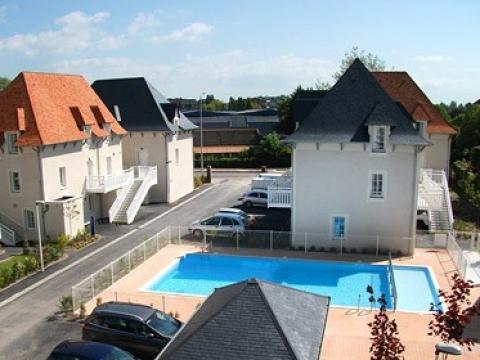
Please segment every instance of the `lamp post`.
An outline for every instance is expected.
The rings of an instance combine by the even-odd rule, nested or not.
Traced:
[[[200,153],[201,163],[201,175],[203,179],[204,173],[204,167],[203,148],[203,108],[202,103],[203,97],[205,94],[203,91],[200,96],[200,102],[199,100],[200,110],[200,147],[201,155]]]
[[[38,234],[39,250],[41,270],[43,273],[45,269],[44,266],[43,251],[42,244],[41,220],[40,213],[42,210],[39,208],[43,205],[43,201],[37,201],[36,204],[37,232]]]

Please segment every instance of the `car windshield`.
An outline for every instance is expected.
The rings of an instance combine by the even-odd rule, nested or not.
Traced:
[[[159,311],[157,311],[145,322],[150,326],[159,332],[163,335],[171,337],[177,332],[180,327],[180,322],[168,315]]]
[[[109,354],[102,358],[102,360],[134,360],[134,357],[132,356],[128,353],[118,348],[113,348],[110,354]]]

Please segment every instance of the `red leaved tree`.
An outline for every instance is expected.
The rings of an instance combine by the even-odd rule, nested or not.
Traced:
[[[375,314],[373,322],[369,323],[368,325],[371,329],[371,336],[372,344],[369,350],[372,353],[371,360],[399,360],[403,359],[403,353],[405,349],[399,338],[399,333],[397,324],[394,319],[389,319],[386,309],[386,304],[385,295],[383,295],[377,300],[380,305],[379,311]]]
[[[470,296],[471,290],[473,286],[471,281],[465,281],[456,273],[452,276],[453,284],[450,293],[439,289],[439,298],[444,300],[436,305],[432,304],[432,311],[435,311],[434,319],[429,322],[429,331],[428,335],[440,337],[442,341],[448,343],[453,342],[467,347],[469,351],[474,344],[474,339],[464,337],[465,326],[470,323],[473,316],[480,313],[480,306],[475,305],[471,305]],[[445,311],[441,308],[445,306]]]

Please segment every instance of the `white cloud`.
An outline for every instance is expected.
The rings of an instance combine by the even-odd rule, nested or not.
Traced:
[[[159,10],[155,10],[154,12],[148,13],[141,12],[136,15],[131,23],[128,28],[128,32],[131,34],[135,34],[144,29],[149,28],[153,28],[161,24],[160,20],[158,18],[163,12]]]
[[[452,57],[448,56],[438,55],[416,55],[414,58],[415,61],[422,63],[439,63],[448,62],[452,60]]]
[[[213,26],[202,22],[195,22],[181,29],[172,32],[166,35],[158,35],[153,37],[152,41],[156,43],[162,43],[179,41],[183,41],[194,42],[199,40],[202,36],[211,32],[214,28]]]
[[[102,49],[109,49],[121,47],[125,43],[123,34],[118,36],[109,34],[101,30],[99,25],[109,18],[109,13],[105,12],[99,12],[90,16],[80,11],[75,11],[58,18],[54,22],[60,29],[43,31],[35,33],[16,34],[6,38],[0,38],[0,49],[5,50],[22,52],[28,55],[34,55],[45,52],[68,53],[89,48]]]
[[[55,64],[54,68],[50,70],[83,74],[91,81],[102,78],[137,76],[144,76],[156,86],[162,92],[169,96],[197,97],[201,92],[213,93],[218,97],[227,99],[229,95],[236,96],[250,96],[262,94],[283,94],[290,93],[298,85],[313,86],[317,79],[329,80],[336,67],[335,62],[313,57],[302,57],[288,54],[259,59],[255,59],[254,55],[238,50],[214,54],[200,57],[194,56],[187,56],[185,60],[172,64],[147,63],[139,59],[133,59],[124,57],[114,58],[93,58],[65,61]]]

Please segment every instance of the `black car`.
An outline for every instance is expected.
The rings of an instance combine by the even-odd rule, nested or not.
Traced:
[[[83,340],[95,341],[110,344],[123,349],[134,355],[143,359],[153,359],[166,345],[169,341],[178,331],[183,323],[164,313],[149,306],[137,304],[116,302],[109,302],[104,304],[97,306],[86,320],[83,326],[82,336]]]
[[[97,342],[79,341],[72,341],[68,340],[57,345],[50,355],[47,360],[134,360],[134,357],[128,353],[114,346]]]

